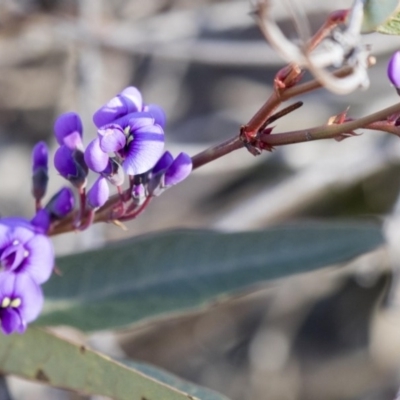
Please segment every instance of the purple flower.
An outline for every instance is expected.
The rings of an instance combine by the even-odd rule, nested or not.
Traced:
[[[85,160],[90,169],[103,174],[108,162],[109,153],[114,153],[118,162],[121,161],[124,171],[130,176],[144,173],[150,170],[161,156],[164,145],[164,133],[163,129],[166,119],[164,111],[159,106],[152,104],[144,106],[141,94],[136,87],[128,87],[99,109],[93,116],[93,121],[98,128],[98,141],[92,141],[85,153]]]
[[[0,220],[0,266],[6,271],[10,271],[14,273],[28,273],[36,283],[41,284],[48,280],[53,270],[54,260],[54,253],[50,238],[41,233],[41,229],[39,229],[23,218],[4,218]]]
[[[48,203],[45,207],[50,216],[55,218],[60,219],[64,217],[73,211],[75,203],[74,195],[71,189],[67,187],[64,187],[57,192]]]
[[[396,89],[400,89],[400,51],[398,51],[394,53],[389,61],[387,69],[388,78],[395,87]]]
[[[60,146],[66,146],[70,149],[78,149],[83,150],[82,137],[83,131],[82,122],[78,114],[72,112],[68,112],[63,114],[58,117],[55,123],[54,128],[56,139]]]
[[[95,125],[99,128],[105,125],[109,124],[113,122],[117,119],[128,114],[133,112],[142,111],[143,104],[142,99],[141,93],[137,88],[133,87],[128,87],[122,91],[122,92],[112,99],[106,104],[96,111],[93,117],[93,121]]]
[[[43,306],[43,296],[40,286],[26,273],[17,274],[9,272],[0,272],[0,324],[2,329],[5,334],[10,334],[14,332],[22,333],[26,330],[27,324],[37,318]]]
[[[32,193],[36,201],[40,201],[44,196],[46,192],[48,181],[48,150],[47,145],[43,142],[38,142],[34,147],[32,153]]]
[[[101,207],[105,204],[109,197],[109,189],[107,179],[101,176],[95,181],[95,182],[88,192],[87,195],[87,201],[89,206],[94,209]]]

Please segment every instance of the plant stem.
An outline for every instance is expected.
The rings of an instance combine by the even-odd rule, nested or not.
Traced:
[[[317,140],[334,138],[361,128],[384,130],[382,123],[375,128],[373,124],[384,120],[391,115],[400,111],[400,103],[397,104],[375,113],[358,119],[339,124],[326,125],[310,129],[274,134],[267,134],[259,136],[261,141],[269,146],[277,146],[297,143]],[[389,125],[387,125],[387,129],[384,131],[392,131],[389,133],[397,133],[389,129]]]
[[[236,135],[236,136],[216,146],[210,148],[192,157],[193,169],[196,169],[206,164],[227,154],[233,151],[241,148],[245,145],[243,141]]]

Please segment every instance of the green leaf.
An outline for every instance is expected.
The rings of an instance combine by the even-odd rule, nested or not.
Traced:
[[[396,13],[390,18],[382,25],[377,28],[377,32],[385,34],[394,35],[400,35],[400,12]]]
[[[10,336],[2,336],[0,343],[0,369],[2,373],[11,374],[32,380],[39,381],[45,384],[86,394],[96,394],[110,397],[116,400],[184,400],[193,399],[193,397],[146,376],[142,373],[127,367],[85,347],[74,344],[41,329],[29,328],[24,335],[15,334]]]
[[[259,282],[319,268],[332,264],[346,261],[372,249],[383,243],[380,227],[370,223],[304,223],[300,225],[278,227],[256,232],[226,233],[187,230],[166,232],[145,236],[104,248],[57,259],[57,265],[63,276],[54,276],[44,287],[46,299],[45,308],[38,322],[43,325],[68,324],[84,330],[104,329],[125,325],[146,317],[200,305],[215,296]]]
[[[160,368],[145,363],[128,360],[119,360],[121,363],[141,372],[144,374],[153,378],[160,382],[164,383],[190,395],[198,398],[202,400],[229,400],[226,396],[207,388],[195,384],[185,380]]]

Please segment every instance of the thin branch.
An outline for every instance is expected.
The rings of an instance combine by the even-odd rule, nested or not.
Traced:
[[[388,132],[397,134],[395,130],[390,129],[391,125],[387,124],[387,129],[383,129],[383,121],[394,113],[400,112],[400,102],[390,107],[359,119],[350,121],[340,124],[326,125],[310,129],[274,134],[265,134],[260,136],[260,141],[261,141],[269,146],[277,146],[304,142],[325,139],[331,139],[361,128],[374,129],[379,126],[379,130],[384,130]]]

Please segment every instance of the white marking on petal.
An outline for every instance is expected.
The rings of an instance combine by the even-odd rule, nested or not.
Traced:
[[[18,308],[21,304],[21,300],[20,298],[16,298],[14,299],[10,302],[10,306],[14,308]]]
[[[7,308],[10,304],[11,303],[11,299],[8,297],[4,297],[1,304],[1,308]]]

